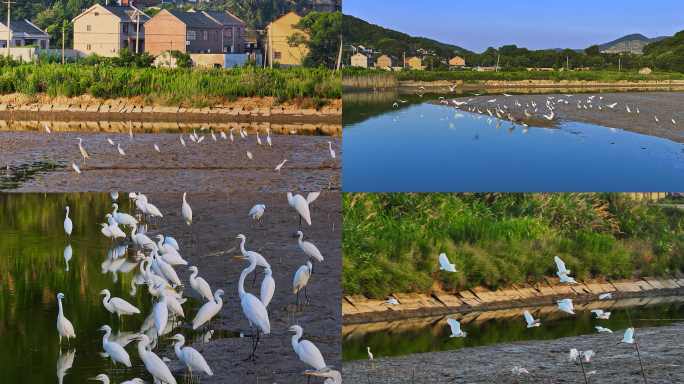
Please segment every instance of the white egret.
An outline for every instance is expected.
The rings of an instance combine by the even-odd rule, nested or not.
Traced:
[[[455,270],[455,264],[451,264],[448,259],[445,253],[443,253],[439,255],[439,260],[440,266],[439,270],[444,270],[448,272],[457,272],[457,270]]]
[[[188,346],[182,349],[181,348],[185,342],[185,337],[181,334],[177,334],[170,338],[170,339],[178,341],[174,344],[174,350],[177,357],[189,368],[191,379],[193,375],[193,371],[203,372],[210,376],[213,376],[213,372],[201,354],[196,350]]]
[[[186,201],[186,193],[184,192],[183,196],[182,213],[183,217],[184,217],[186,224],[190,226],[190,231],[192,228],[191,229],[192,219],[192,210],[188,203]]]
[[[100,375],[86,379],[89,380],[101,381],[105,384],[110,384],[110,380],[108,376],[105,374],[100,374]]]
[[[634,344],[634,342],[635,342],[633,337],[634,335],[634,329],[633,327],[631,328],[626,329],[623,338],[623,340],[619,343],[617,344],[623,343]]]
[[[515,374],[519,375],[522,373],[529,373],[529,371],[524,368],[517,366],[510,370]]]
[[[214,295],[214,299],[204,304],[200,309],[195,317],[192,322],[193,326],[193,329],[197,329],[198,327],[211,320],[221,309],[223,303],[220,295],[224,294],[224,290],[218,289]]]
[[[168,258],[164,257],[164,260],[171,264],[184,265],[188,264],[181,257],[179,253],[171,244],[167,244],[164,236],[160,234],[154,237],[160,240],[157,244],[159,251],[163,254],[168,254],[176,256],[181,260],[176,259],[175,263],[169,262]]]
[[[182,285],[180,280],[177,274],[171,265],[168,263],[158,254],[156,244],[154,244],[152,252],[155,260],[160,271],[164,277],[177,286]]]
[[[217,141],[217,139],[214,133],[213,129],[209,130],[211,131],[211,136],[214,141]]]
[[[250,160],[254,159],[253,158],[252,153],[248,151],[247,150],[247,155]]]
[[[596,354],[591,350],[587,351],[584,351],[582,354],[585,359],[586,362],[590,362],[590,358]]]
[[[51,133],[51,131],[47,124],[46,123],[45,128],[47,132],[47,133]]]
[[[86,159],[87,158],[91,157],[90,156],[88,152],[83,148],[82,144],[82,140],[79,136],[78,138],[79,142],[79,148],[84,160],[84,165],[85,167]]]
[[[193,142],[197,142],[197,140],[191,133],[189,136],[190,138]]]
[[[204,140],[205,136],[201,136],[203,137],[200,137],[197,141],[198,144],[202,141]]]
[[[527,324],[527,328],[539,327],[541,325],[540,323],[540,319],[534,319],[531,314],[527,311],[525,311],[524,314]]]
[[[188,270],[192,272],[192,273],[189,279],[191,288],[196,291],[199,295],[205,298],[209,301],[213,301],[213,296],[209,285],[203,277],[198,277],[198,270],[196,266],[191,266]]]
[[[554,259],[556,263],[558,271],[558,273],[567,275],[568,274],[570,273],[570,270],[567,270],[563,261],[557,256],[555,256]]]
[[[278,165],[277,166],[275,169],[276,170],[280,173],[280,170],[287,161],[287,160],[286,158],[283,162]]]
[[[607,293],[605,294],[601,294],[599,297],[599,299],[608,299],[612,298],[612,294],[611,293]]]
[[[275,288],[275,282],[272,276],[272,272],[270,268],[265,268],[263,271],[266,275],[261,285],[261,293],[260,298],[265,308],[266,306],[267,308],[274,294]]]
[[[153,310],[154,322],[155,328],[156,326],[158,336],[162,336],[165,328],[167,324],[169,315],[169,311],[168,306],[166,301],[166,297],[161,291],[170,287],[164,287],[160,290],[159,301],[155,304]]]
[[[161,153],[160,150],[160,149],[156,143],[154,145],[155,150],[160,153]]]
[[[129,121],[129,136],[131,141],[133,141],[135,140],[134,135],[132,128],[132,123],[133,122]]]
[[[328,141],[330,153],[332,160],[333,164],[333,168],[335,163],[336,158],[336,154],[334,150],[332,149],[331,145],[331,141]]]
[[[617,104],[618,103],[615,103],[607,105],[607,107],[611,108],[612,110]]]
[[[178,243],[173,237],[168,236],[166,237],[165,238],[164,243],[169,245],[173,247],[176,251],[179,251],[180,249]]]
[[[117,297],[110,298],[110,292],[108,289],[104,289],[97,295],[105,295],[103,302],[104,307],[111,313],[116,313],[121,321],[121,315],[131,315],[140,313],[139,309],[122,299]]]
[[[98,330],[105,331],[105,335],[103,337],[103,348],[107,353],[112,360],[116,370],[116,362],[121,362],[127,367],[131,367],[132,365],[128,354],[123,347],[115,342],[109,342],[108,339],[111,334],[111,329],[108,325],[104,325]]]
[[[389,304],[398,305],[400,304],[397,299],[390,299],[384,302],[379,305]]]
[[[312,267],[311,261],[307,261],[307,264],[299,268],[295,275],[293,283],[293,293],[297,295],[297,306],[298,304],[298,293],[303,287],[305,294],[306,302],[307,306],[309,303],[307,294],[306,290],[306,286],[311,275],[311,271]]]
[[[255,269],[257,264],[257,260],[254,253],[250,253],[248,256],[250,263],[249,267],[248,267],[242,271],[238,284],[238,291],[243,312],[249,321],[251,326],[252,324],[256,325],[257,331],[256,343],[254,343],[254,336],[252,336],[253,346],[252,354],[247,359],[251,358],[253,362],[255,359],[255,353],[260,339],[259,332],[260,328],[264,334],[270,334],[270,324],[267,310],[263,303],[253,295],[244,290],[244,278]]]
[[[603,312],[603,311],[599,309],[594,309],[596,310],[592,310],[591,312],[596,314],[598,320],[599,319],[609,319],[611,312]]]
[[[69,208],[67,205],[66,210],[66,216],[64,222],[64,228],[66,233],[70,236],[72,232],[73,226],[71,219],[69,217]]]
[[[259,137],[259,132],[256,132],[257,139],[257,143],[260,145],[262,145],[262,143]]]
[[[250,211],[248,215],[252,216],[253,221],[254,220],[258,220],[260,227],[261,223],[260,218],[263,214],[265,210],[265,205],[261,204],[258,204],[253,207]]]
[[[103,223],[99,224],[103,226],[103,228],[101,231],[103,234],[109,238],[112,238],[112,234],[110,230],[109,229],[109,225],[105,223]]]
[[[579,356],[579,352],[576,348],[572,348],[569,353],[569,361],[577,361],[577,359]]]
[[[235,128],[231,128],[230,133],[230,138],[232,143],[234,140],[234,138],[232,132],[234,129]]]
[[[113,210],[112,216],[114,220],[123,225],[130,225],[137,224],[138,222],[134,217],[128,214],[118,212],[118,204],[113,204],[112,207],[114,207],[114,212]]]
[[[467,333],[462,331],[460,327],[460,323],[456,320],[451,318],[447,318],[447,322],[450,326],[452,334],[450,335],[450,339],[445,340],[445,343],[446,342],[454,338],[462,337],[466,337]]]
[[[76,165],[74,164],[76,163],[72,163],[72,167],[75,171],[78,174],[82,173],[81,172],[78,166]]]
[[[151,239],[144,234],[142,233],[136,233],[137,231],[137,225],[133,223],[132,227],[131,236],[132,241],[140,247],[143,248],[149,246],[154,243]]]
[[[118,238],[125,238],[126,234],[118,227],[118,223],[114,220],[111,214],[106,215],[110,220],[110,224],[108,228],[111,234],[115,241]]]
[[[267,137],[267,143],[270,145],[268,146],[272,146],[272,141],[270,137],[270,132],[269,130]]]
[[[182,136],[182,133],[180,136],[180,140],[181,144],[185,147],[186,145],[184,140]]]
[[[340,372],[331,369],[327,367],[320,370],[309,370],[302,373],[306,375],[328,377],[324,384],[342,384],[342,377]]]
[[[64,298],[68,298],[64,294],[60,293],[57,295],[59,310],[58,314],[57,327],[60,338],[59,344],[61,345],[61,338],[66,337],[70,345],[70,338],[74,338],[76,337],[72,323],[64,316],[63,312],[63,308],[61,300]]]
[[[226,140],[227,140],[227,136],[226,136],[225,132],[222,131],[220,134],[223,139]]]
[[[163,217],[162,213],[161,213],[157,207],[150,203],[145,202],[145,208],[147,212],[147,214],[151,216],[152,217]]]
[[[118,151],[123,157],[125,154],[124,150],[120,147],[120,143],[117,143]]]
[[[574,314],[574,312],[572,308],[564,301],[558,301],[558,309],[571,314]]]
[[[115,145],[113,141],[112,142],[111,138],[106,139],[108,140],[109,144],[113,146]]]
[[[557,273],[560,278],[560,280],[559,284],[562,283],[572,283],[577,284],[579,283],[575,281],[574,278],[568,276],[559,272],[557,272]]]
[[[373,355],[370,350],[370,347],[367,347],[367,349],[368,355],[370,360],[373,360]]]
[[[302,217],[306,221],[308,225],[311,225],[311,221],[310,212],[308,204],[305,198],[298,194],[293,196],[291,192],[287,192],[287,196],[289,204],[296,210],[300,217],[300,231],[302,228]]]
[[[301,249],[309,256],[312,263],[314,259],[320,262],[322,262],[324,259],[317,247],[311,243],[302,241],[303,235],[302,231],[297,231],[292,237],[299,237],[298,242]],[[313,274],[313,267],[312,272]]]
[[[599,326],[594,327],[597,329],[599,333],[614,333],[610,329]]]
[[[136,339],[139,340],[138,347],[139,354],[144,363],[146,368],[152,375],[156,379],[168,384],[177,384],[167,365],[155,354],[145,348],[150,344],[149,336],[142,334]]]
[[[567,299],[558,300],[557,303],[559,304],[563,303],[569,308],[574,310],[574,306],[573,301],[574,300],[570,299],[565,298]]]
[[[295,332],[292,338],[292,345],[294,350],[297,354],[302,362],[303,362],[318,370],[325,368],[326,364],[320,351],[313,343],[307,340],[303,340],[299,341],[303,333],[302,327],[298,325],[293,325],[287,330],[290,332]]]
[[[249,258],[252,254],[255,258],[258,266],[265,268],[270,268],[270,264],[266,261],[264,257],[258,253],[253,251],[246,251],[244,247],[245,241],[246,243],[246,238],[243,234],[239,234],[236,238],[241,239],[240,249],[243,256],[237,256],[234,258]],[[255,276],[253,283],[256,279],[256,271]]]

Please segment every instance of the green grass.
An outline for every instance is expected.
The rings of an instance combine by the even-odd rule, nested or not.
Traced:
[[[343,86],[353,88],[396,87],[399,81],[421,81],[425,82],[442,81],[451,81],[455,82],[460,80],[466,83],[483,83],[487,81],[507,81],[548,80],[556,82],[564,81],[594,81],[608,83],[615,83],[621,81],[627,81],[631,82],[646,81],[651,82],[655,81],[684,80],[684,73],[661,73],[655,72],[650,75],[641,75],[634,71],[623,71],[619,72],[613,71],[536,71],[496,72],[480,72],[468,70],[440,71],[412,71],[390,72],[382,70],[366,70],[344,69],[343,74]]]
[[[653,276],[676,272],[684,266],[684,211],[656,206],[643,200],[632,200],[629,195],[613,194],[345,194],[343,198],[343,290],[346,295],[363,293],[380,298],[394,292],[426,292],[436,289],[452,292],[482,285],[496,289],[504,282],[540,281],[544,276],[555,276],[556,268],[553,257],[557,255],[564,260],[573,277],[582,279],[602,276],[611,279],[632,277],[635,272]],[[456,266],[458,273],[441,273],[437,278],[433,273],[438,270],[438,255],[443,251]]]
[[[325,69],[294,68],[282,70],[272,70],[252,67],[227,70],[221,69],[192,69],[121,68],[51,64],[23,64],[15,67],[5,66],[0,68],[0,92],[4,94],[21,93],[30,96],[39,93],[45,93],[50,96],[79,96],[87,94],[103,99],[140,96],[145,98],[146,102],[173,105],[181,102],[192,106],[210,104],[220,98],[232,100],[243,97],[272,97],[278,102],[313,97],[335,99],[341,98],[341,77],[338,72],[333,76],[332,71]]]

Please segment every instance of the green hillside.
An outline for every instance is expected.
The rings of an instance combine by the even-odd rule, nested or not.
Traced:
[[[627,51],[631,51],[636,54],[641,54],[644,46],[652,42],[658,41],[667,37],[663,36],[654,38],[648,38],[641,34],[630,34],[610,42],[599,45],[599,50],[613,53]]]

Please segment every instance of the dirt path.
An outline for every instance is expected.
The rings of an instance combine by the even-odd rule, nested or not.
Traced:
[[[214,142],[208,132],[204,137],[204,141],[198,144],[191,141],[188,134],[183,135],[186,145],[182,146],[178,134],[137,134],[134,142],[130,141],[127,133],[75,132],[0,131],[0,139],[3,149],[0,153],[0,188],[32,167],[50,168],[47,172],[36,173],[34,177],[21,183],[16,191],[27,192],[106,192],[113,190],[138,190],[143,189],[161,192],[193,192],[214,190],[228,192],[242,191],[341,190],[342,137],[284,135],[271,135],[273,146],[268,146],[264,131],[260,133],[263,146],[258,144],[254,130],[245,140],[234,130],[235,142],[221,139],[216,131],[219,142]],[[83,138],[83,147],[91,154],[84,167],[78,144],[78,137]],[[328,140],[336,152],[336,162],[334,168],[328,146]],[[122,146],[126,156],[120,155],[116,146],[111,146],[106,139]],[[288,159],[280,173],[274,170],[284,159]],[[72,168],[72,162],[81,168],[82,174],[78,175]],[[159,146],[161,154],[154,150],[155,143]],[[248,159],[247,151],[252,152],[253,160]],[[51,163],[60,166],[53,169]]]
[[[303,339],[310,340],[319,348],[328,365],[341,366],[341,224],[341,194],[334,192],[324,192],[314,203],[316,207],[311,226],[304,224],[305,241],[314,243],[325,258],[324,262],[317,262],[307,288],[310,305],[297,312],[292,287],[294,274],[307,258],[298,245],[297,239],[289,237],[299,229],[295,212],[289,207],[285,193],[230,194],[214,193],[188,194],[187,199],[193,210],[193,235],[189,239],[188,228],[180,213],[182,194],[148,194],[151,203],[155,204],[164,215],[158,230],[150,231],[148,235],[162,234],[174,236],[181,246],[181,253],[189,264],[176,269],[183,284],[189,286],[189,266],[197,266],[200,274],[209,284],[213,291],[220,289],[225,291],[220,321],[211,322],[213,327],[250,334],[249,325],[243,313],[237,291],[237,284],[241,271],[248,266],[248,262],[231,257],[240,254],[239,250],[224,255],[202,258],[201,256],[231,249],[238,233],[247,236],[246,250],[258,250],[271,264],[276,285],[276,292],[268,308],[272,333],[261,338],[256,362],[242,361],[250,354],[251,338],[227,338],[192,344],[204,357],[214,372],[213,377],[202,376],[202,383],[303,383],[307,381],[300,373],[309,367],[299,360],[292,347],[290,334],[286,329],[297,323],[305,329]],[[262,220],[265,230],[251,230],[252,220],[247,214],[255,204],[266,204],[266,210]],[[170,345],[158,353],[171,359],[170,368],[176,374],[183,375],[184,369]],[[247,291],[258,296],[263,275],[259,275],[256,285],[250,288],[252,274],[245,285]],[[191,321],[199,307],[186,310],[186,321]],[[184,295],[199,297],[191,288],[185,288]],[[119,199],[128,198],[121,193]]]
[[[498,105],[519,122],[527,123],[531,129],[535,127],[554,127],[561,123],[574,121],[621,129],[629,131],[668,139],[677,142],[684,143],[684,112],[681,108],[681,101],[684,96],[682,92],[639,92],[635,93],[614,93],[576,94],[570,97],[563,94],[535,95],[514,95],[507,97],[501,94],[492,94],[485,96],[473,97],[467,106],[463,105],[460,109],[466,111],[468,107],[474,107],[488,116],[487,107],[494,114],[494,109]],[[548,96],[554,97],[555,102],[562,98],[563,103],[557,103],[553,121],[549,121],[541,115],[550,113],[545,105]],[[533,100],[538,106],[538,111],[533,117],[528,119],[524,113],[525,109],[532,114],[534,107],[525,107]],[[594,96],[591,109],[587,104],[587,109],[583,108],[590,96]],[[516,100],[520,103],[522,107],[513,106]],[[618,104],[612,109],[607,106],[614,103]],[[582,109],[578,108],[578,101],[582,102]],[[439,104],[439,101],[430,101],[431,104]],[[631,113],[627,112],[626,107],[630,107]],[[660,122],[654,121],[656,116]],[[676,124],[672,123],[671,119],[675,120]],[[444,99],[450,100],[449,96]],[[599,101],[600,96],[604,99]]]
[[[424,353],[398,357],[353,361],[344,363],[342,372],[346,383],[372,384],[381,383],[411,383],[414,376],[414,383],[568,383],[584,384],[585,380],[579,363],[568,362],[569,350],[574,347],[581,351],[592,350],[597,354],[590,361],[595,365],[586,371],[595,370],[597,374],[588,376],[588,383],[644,383],[635,345],[624,344],[616,345],[622,338],[624,331],[617,331],[612,334],[594,334],[554,340],[504,343],[482,347],[466,348],[455,351]],[[684,323],[672,326],[637,329],[636,336],[648,384],[684,383],[684,343],[680,342],[684,334]],[[521,366],[531,373],[518,376],[511,373],[511,368]]]

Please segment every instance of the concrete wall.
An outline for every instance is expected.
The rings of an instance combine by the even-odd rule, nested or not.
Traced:
[[[95,53],[102,56],[111,57],[116,57],[122,45],[121,26],[120,19],[102,8],[95,7],[91,11],[77,19],[74,23],[74,49],[80,51],[84,52],[88,55]],[[87,30],[90,25],[90,31]],[[95,16],[96,12],[99,15]]]
[[[171,14],[165,11],[162,11],[146,23],[146,48],[148,52],[153,55],[159,55],[166,50],[177,50],[182,52],[186,52],[186,26]]]
[[[308,49],[303,45],[296,47],[290,47],[287,43],[287,38],[296,32],[302,32],[292,28],[291,25],[296,23],[302,18],[293,13],[290,13],[270,24],[266,43],[268,45],[272,41],[273,62],[277,61],[284,65],[300,65],[302,57],[308,54]],[[267,46],[266,54],[267,56],[272,53]],[[280,53],[280,58],[277,57],[277,53]]]
[[[55,52],[61,56],[63,50],[59,49],[47,49],[43,50],[34,48],[16,47],[10,47],[10,55],[13,59],[18,60],[20,59],[26,62],[37,60],[39,52]],[[66,58],[79,57],[83,57],[88,55],[83,52],[77,50],[69,49],[65,49],[64,53]],[[6,55],[6,48],[0,48],[0,55]]]

